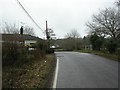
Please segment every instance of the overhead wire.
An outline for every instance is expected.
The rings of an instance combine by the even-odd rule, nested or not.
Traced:
[[[28,12],[20,2],[19,0],[16,0],[19,5],[27,15],[32,21],[40,30],[44,31],[36,22]]]

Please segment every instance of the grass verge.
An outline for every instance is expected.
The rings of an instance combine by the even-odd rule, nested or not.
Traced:
[[[54,70],[56,62],[56,59],[54,54],[49,54],[48,56],[47,54],[45,58],[39,58],[35,60],[31,60],[33,61],[30,63],[28,63],[26,64],[21,67],[12,66],[4,67],[3,68],[2,82],[3,88],[49,88],[52,82],[51,81],[52,75],[54,74],[52,74]]]
[[[100,51],[87,50],[79,50],[79,52],[85,53],[89,53],[97,55],[102,56],[109,59],[117,61],[120,61],[118,59],[118,55],[116,54],[111,54]]]

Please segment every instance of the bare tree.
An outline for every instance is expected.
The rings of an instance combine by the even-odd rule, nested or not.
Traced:
[[[118,7],[120,6],[120,0],[118,0],[115,2]]]
[[[65,38],[71,38],[71,34],[69,33],[68,32],[65,36]]]
[[[75,29],[71,31],[71,36],[74,38],[79,38],[80,36],[80,35],[76,29]]]
[[[6,34],[19,34],[20,33],[20,29],[17,25],[16,23],[13,24],[9,24],[6,22],[2,25],[1,30],[2,32]],[[28,34],[34,36],[35,35],[34,30],[32,27],[26,26],[24,27],[23,28],[23,32],[24,34]]]
[[[76,29],[72,29],[74,30],[70,30],[72,31],[68,33],[65,35],[65,38],[79,38],[80,36],[80,35]]]
[[[15,23],[12,25],[13,24],[9,24],[5,22],[2,27],[1,30],[2,28],[3,33],[10,34],[18,34],[19,33],[19,29]]]
[[[65,35],[66,40],[67,38],[69,42],[69,47],[71,45],[72,48],[73,46],[76,51],[78,47],[78,38],[80,38],[80,35],[76,29],[72,29],[74,30],[70,30],[72,31],[68,33]]]
[[[106,8],[106,9],[99,12],[99,14],[95,15],[93,15],[92,22],[89,22],[86,24],[89,29],[93,32],[96,32],[98,35],[106,37],[104,36],[110,36],[114,38],[118,38],[118,37],[120,34],[120,27],[118,22],[120,17],[116,9],[114,8]]]
[[[34,36],[35,35],[34,30],[32,27],[26,26],[25,25],[23,33],[26,34]]]

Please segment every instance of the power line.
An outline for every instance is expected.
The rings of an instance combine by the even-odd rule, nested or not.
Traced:
[[[23,6],[20,2],[19,0],[16,0],[19,5],[27,15],[33,22],[39,29],[43,31],[42,29],[35,21],[32,17]]]

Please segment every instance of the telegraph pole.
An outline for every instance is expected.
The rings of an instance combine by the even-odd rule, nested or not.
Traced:
[[[50,46],[50,42],[49,38],[50,40],[50,35],[49,34],[47,20],[46,23],[46,32],[47,44],[47,49],[49,53]]]
[[[48,29],[47,20],[46,23],[46,37],[48,41],[50,37]]]
[[[47,20],[46,23],[46,37],[48,40],[47,36],[48,38],[48,31]]]
[[[46,32],[47,44],[47,49],[50,50],[50,46],[52,37],[55,36],[55,35],[52,29],[50,28],[48,28],[48,24],[46,20]]]

